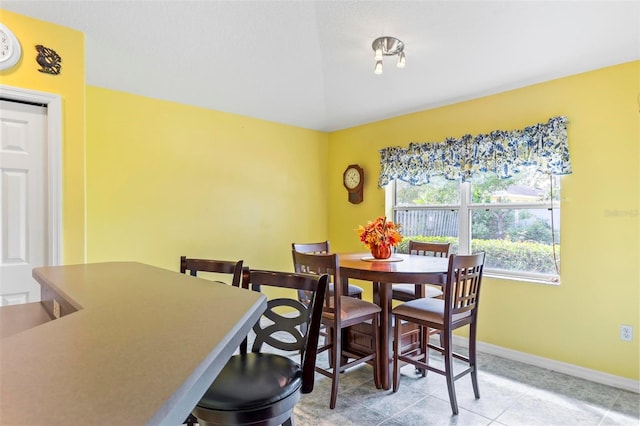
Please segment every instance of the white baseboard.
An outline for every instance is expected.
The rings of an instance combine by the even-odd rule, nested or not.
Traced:
[[[637,393],[640,393],[640,381],[626,378],[582,367],[526,353],[477,341],[477,350],[481,352],[555,371],[594,382]],[[467,338],[453,335],[454,344],[467,347]]]

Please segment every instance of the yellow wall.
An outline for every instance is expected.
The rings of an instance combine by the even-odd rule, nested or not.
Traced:
[[[84,34],[64,27],[27,17],[0,9],[0,21],[10,29],[20,41],[22,49],[22,57],[16,66],[8,70],[0,71],[0,84],[60,95],[62,99],[63,116],[62,131],[62,157],[63,179],[62,185],[63,197],[62,205],[63,213],[63,248],[62,259],[63,263],[84,263],[84,223],[85,219],[84,186],[85,128],[84,120],[85,110],[85,79]],[[35,47],[38,43],[55,50],[62,58],[62,72],[56,76],[38,72],[39,66],[35,60],[37,54]]]
[[[327,234],[327,134],[170,102],[166,102],[89,86],[87,90],[87,151],[88,261],[133,260],[177,270],[180,255],[234,260],[242,258],[249,267],[292,270],[290,250],[291,242],[325,239]]]
[[[574,174],[562,179],[562,285],[548,286],[486,278],[481,300],[480,341],[628,378],[639,380],[638,337],[640,333],[639,220],[639,124],[640,62],[624,64],[432,110],[428,110],[333,133],[323,133],[92,87],[87,88],[86,204],[84,193],[85,130],[84,35],[69,29],[0,10],[0,20],[18,35],[26,53],[16,68],[0,73],[1,84],[60,94],[63,98],[64,263],[84,261],[84,212],[87,208],[87,261],[136,260],[176,270],[179,255],[242,258],[250,267],[291,270],[290,242],[329,239],[336,251],[362,250],[354,228],[384,212],[384,191],[377,187],[380,148],[395,145],[405,146],[411,141],[439,141],[447,137],[518,128],[566,114]],[[365,199],[361,205],[348,204],[341,180],[345,166],[356,162],[365,169]],[[35,71],[32,46],[40,43],[52,48],[64,58],[61,76],[49,76]],[[632,324],[635,334],[633,343],[619,341],[619,324]]]
[[[329,236],[333,248],[339,251],[362,250],[353,229],[384,212],[384,190],[376,188],[379,171],[379,149],[388,146],[406,146],[411,142],[440,141],[449,136],[484,133],[498,129],[510,130],[545,121],[552,116],[563,115],[568,116],[568,134],[574,174],[562,178],[561,224],[562,256],[561,286],[550,286],[485,278],[480,311],[479,340],[488,343],[632,379],[639,380],[640,290],[639,260],[640,144],[639,126],[640,62],[636,61],[445,107],[420,112],[332,133],[329,137]],[[365,169],[366,177],[363,205],[349,205],[341,181],[343,169],[350,163],[358,163]],[[620,324],[633,325],[634,342],[622,342],[619,337]]]

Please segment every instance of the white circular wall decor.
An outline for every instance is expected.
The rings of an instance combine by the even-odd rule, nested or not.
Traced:
[[[16,65],[20,58],[21,54],[21,47],[18,40],[11,30],[1,23],[0,24],[0,70],[8,69]]]

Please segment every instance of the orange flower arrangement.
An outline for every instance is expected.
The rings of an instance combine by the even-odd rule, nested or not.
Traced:
[[[399,230],[400,225],[387,220],[386,216],[380,216],[373,221],[369,221],[366,226],[359,226],[358,229],[360,240],[365,246],[371,250],[376,246],[387,245],[390,247],[397,245],[402,240],[402,236]]]

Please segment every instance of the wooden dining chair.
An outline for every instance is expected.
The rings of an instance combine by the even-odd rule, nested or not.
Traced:
[[[250,287],[256,291],[264,288],[285,289],[308,292],[311,296],[308,306],[295,299],[282,296],[282,291],[272,292],[279,295],[269,300],[261,321],[254,325],[255,338],[250,353],[243,349],[228,361],[192,412],[200,426],[227,425],[252,425],[257,426],[294,425],[293,410],[302,395],[313,391],[319,330],[322,319],[323,304],[328,286],[328,276],[256,270],[250,270],[249,275]],[[292,358],[300,354],[300,364]],[[278,351],[265,351],[267,345]],[[306,324],[303,333],[301,324]]]
[[[381,388],[379,360],[379,313],[382,309],[377,305],[367,301],[342,295],[342,289],[339,264],[339,258],[337,254],[309,254],[292,250],[295,268],[296,272],[320,274],[329,274],[336,284],[334,293],[325,298],[322,320],[331,336],[325,343],[318,348],[318,353],[330,351],[329,359],[335,360],[326,368],[316,366],[317,372],[331,378],[332,382],[330,401],[329,405],[331,409],[335,408],[337,399],[340,375],[352,367],[366,362],[373,363],[375,387]],[[365,322],[371,322],[373,345],[374,350],[368,354],[357,354],[348,350],[343,340],[346,328]]]
[[[231,275],[230,284],[236,287],[248,287],[248,268],[243,268],[243,260],[235,261],[230,261],[210,259],[189,258],[186,256],[180,256],[180,272],[184,274],[188,274],[197,278],[199,272],[211,274],[219,283],[223,275]],[[196,418],[191,413],[183,424],[190,426],[194,426],[197,422]],[[246,350],[247,343],[246,340],[240,346]]]
[[[442,298],[443,294],[442,287],[443,281],[428,283],[397,283],[392,285],[392,299],[404,302],[424,297]],[[409,240],[409,254],[414,255],[418,255],[440,257],[448,257],[450,253],[450,243],[425,242]],[[438,334],[438,330],[431,330],[425,334],[420,332],[419,328],[414,326],[405,326],[403,329],[401,342],[407,342],[406,346],[402,350],[409,350],[417,353],[426,351],[426,345],[424,336],[429,337],[434,334]],[[419,370],[423,377],[427,374],[425,370]]]
[[[180,256],[180,272],[184,274],[188,271],[190,276],[198,276],[198,272],[203,272],[215,274],[214,278],[220,278],[219,274],[232,274],[231,283],[232,285],[237,287],[241,285],[243,270],[243,261],[229,261],[209,259],[188,258],[185,256]]]
[[[471,375],[473,389],[476,400],[480,397],[477,378],[476,345],[478,306],[484,267],[485,252],[471,255],[450,255],[448,269],[444,292],[444,299],[426,298],[415,299],[398,305],[392,312],[395,319],[394,338],[393,392],[397,392],[400,380],[400,362],[412,364],[418,369],[432,371],[446,377],[450,403],[454,415],[459,414],[455,391],[454,381],[467,374]],[[402,321],[418,324],[425,334],[429,328],[438,330],[442,337],[442,345],[436,345],[429,342],[426,348],[436,350],[444,355],[444,369],[437,368],[429,364],[428,350],[421,354],[404,354],[399,346],[400,329],[398,325]],[[452,339],[453,330],[469,325],[468,351],[466,355],[454,351]],[[466,368],[454,375],[453,358],[466,362]]]
[[[248,268],[243,266],[243,260],[233,261],[209,259],[189,258],[185,256],[180,256],[180,272],[184,274],[188,273],[192,276],[197,277],[199,272],[210,274],[212,278],[218,278],[214,281],[222,282],[237,287],[248,288]],[[224,275],[231,275],[231,282],[221,281]],[[246,341],[241,344],[247,345]]]
[[[311,254],[325,254],[330,253],[330,246],[329,241],[321,241],[323,242],[307,243],[292,243],[292,249],[299,252]],[[362,299],[363,289],[360,287],[352,284],[348,284],[347,295],[351,297]],[[329,283],[329,291],[331,295],[333,292],[333,283]]]
[[[432,297],[441,298],[443,294],[441,289],[442,281],[435,283],[418,283],[412,284],[404,283],[392,284],[392,299],[402,301],[408,301],[423,297]],[[450,243],[422,242],[411,240],[409,242],[409,254],[440,257],[448,257],[450,253]]]

